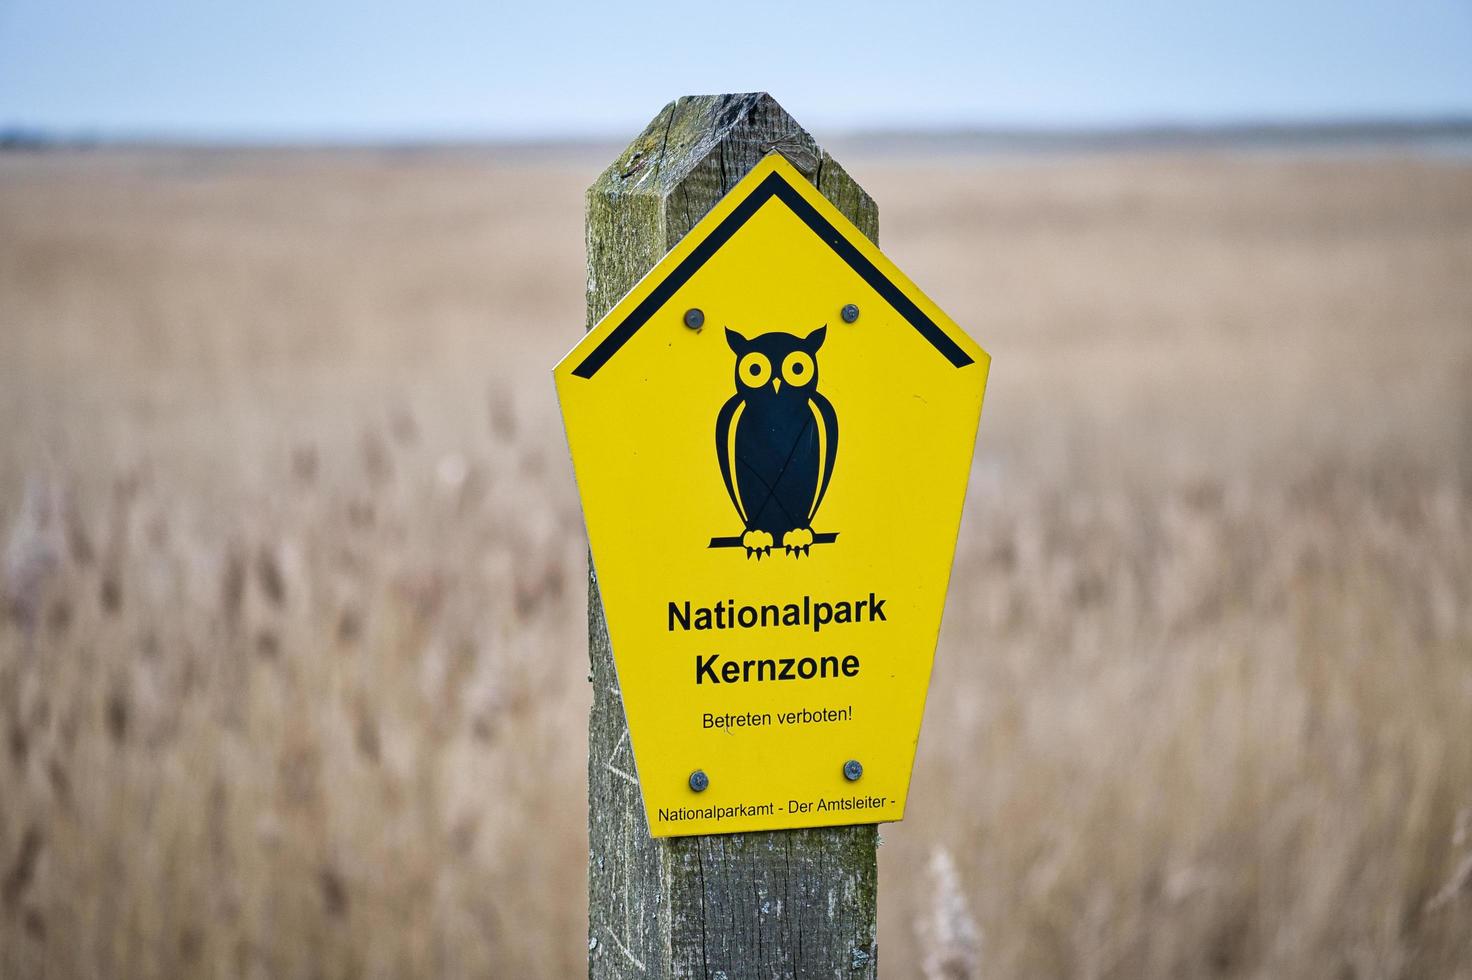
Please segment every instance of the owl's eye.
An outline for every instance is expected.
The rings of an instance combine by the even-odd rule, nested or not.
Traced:
[[[810,383],[815,374],[813,358],[805,351],[797,350],[788,354],[782,363],[782,377],[789,385],[800,386]]]
[[[742,383],[750,387],[760,387],[768,382],[771,376],[771,366],[767,356],[755,351],[746,353],[739,361],[737,370],[738,376]]]

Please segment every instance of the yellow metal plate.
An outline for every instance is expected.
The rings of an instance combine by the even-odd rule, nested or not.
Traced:
[[[749,173],[556,367],[554,373],[607,619],[633,753],[609,764],[637,770],[650,830],[655,837],[901,820],[903,816],[990,358],[782,157],[773,153]],[[686,312],[702,311],[703,327],[686,326]],[[690,776],[706,773],[708,788],[695,792]],[[844,775],[850,759],[863,766],[858,779]]]

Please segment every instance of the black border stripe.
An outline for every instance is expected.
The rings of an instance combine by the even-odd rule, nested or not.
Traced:
[[[807,201],[796,188],[783,181],[775,194],[877,292],[889,303],[930,343],[955,367],[960,368],[972,363],[973,359],[921,310],[869,260]]]
[[[956,368],[972,364],[974,360],[942,330],[828,221],[778,171],[770,174],[636,306],[572,372],[574,376],[589,379],[726,243],[770,198],[777,197],[898,312]]]
[[[573,375],[590,379],[632,336],[659,309],[693,276],[776,191],[776,186],[785,183],[775,171],[770,175],[717,226],[715,230],[694,249],[575,369]]]

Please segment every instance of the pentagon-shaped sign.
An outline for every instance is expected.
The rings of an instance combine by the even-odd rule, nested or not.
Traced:
[[[990,358],[779,154],[773,153],[742,179],[554,369],[650,831],[655,837],[900,820],[903,816]]]

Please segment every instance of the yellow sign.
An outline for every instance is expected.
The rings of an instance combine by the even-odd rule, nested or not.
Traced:
[[[632,751],[651,833],[656,837],[901,820],[903,815],[990,358],[786,161],[774,152],[742,179],[554,369],[629,728],[619,753]],[[628,757],[607,761],[628,770]]]

